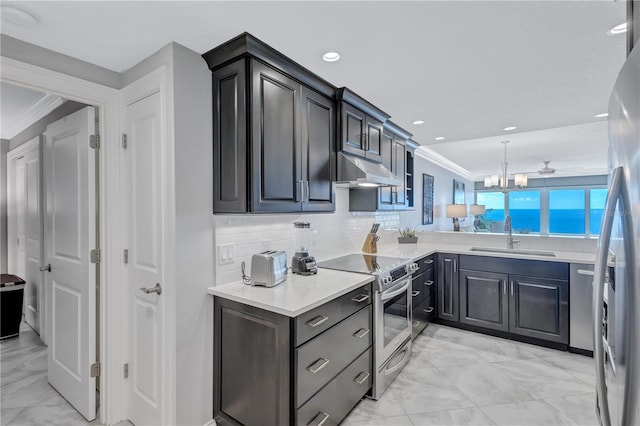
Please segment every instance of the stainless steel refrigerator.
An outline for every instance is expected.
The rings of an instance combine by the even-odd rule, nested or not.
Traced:
[[[610,98],[609,111],[609,186],[600,233],[594,280],[594,353],[597,382],[596,410],[602,425],[640,425],[640,164],[640,43],[631,52],[621,70]]]

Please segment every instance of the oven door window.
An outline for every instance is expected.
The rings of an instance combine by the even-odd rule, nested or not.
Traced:
[[[383,320],[384,340],[384,347],[388,346],[399,334],[408,329],[410,325],[408,305],[408,292],[405,291],[400,294],[384,302]]]

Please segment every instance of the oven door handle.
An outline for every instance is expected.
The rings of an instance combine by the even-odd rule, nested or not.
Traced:
[[[385,301],[390,299],[406,291],[411,283],[411,278],[405,278],[401,282],[387,290],[383,291],[381,294],[381,301]]]

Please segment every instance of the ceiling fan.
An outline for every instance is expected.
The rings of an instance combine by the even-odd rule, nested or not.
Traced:
[[[547,161],[543,161],[544,163],[544,168],[540,169],[537,171],[539,175],[550,175],[555,173],[557,169],[549,167],[550,160]]]

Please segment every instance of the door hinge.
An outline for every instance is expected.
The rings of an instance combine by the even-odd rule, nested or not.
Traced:
[[[90,261],[95,264],[100,263],[101,259],[101,253],[100,249],[94,249],[90,251]]]
[[[128,250],[129,249],[124,249],[123,252],[123,262],[124,264],[128,264],[129,257]]]
[[[127,138],[127,134],[123,133],[122,136],[122,145],[123,149],[127,149],[127,142],[128,144]]]
[[[128,378],[129,374],[129,367],[128,363],[125,363],[123,367],[123,374],[124,378]]]
[[[99,362],[97,362],[90,365],[90,377],[99,377],[101,372],[101,366]]]
[[[90,138],[90,142],[89,144],[91,149],[100,149],[100,136],[98,135],[91,135]]]

